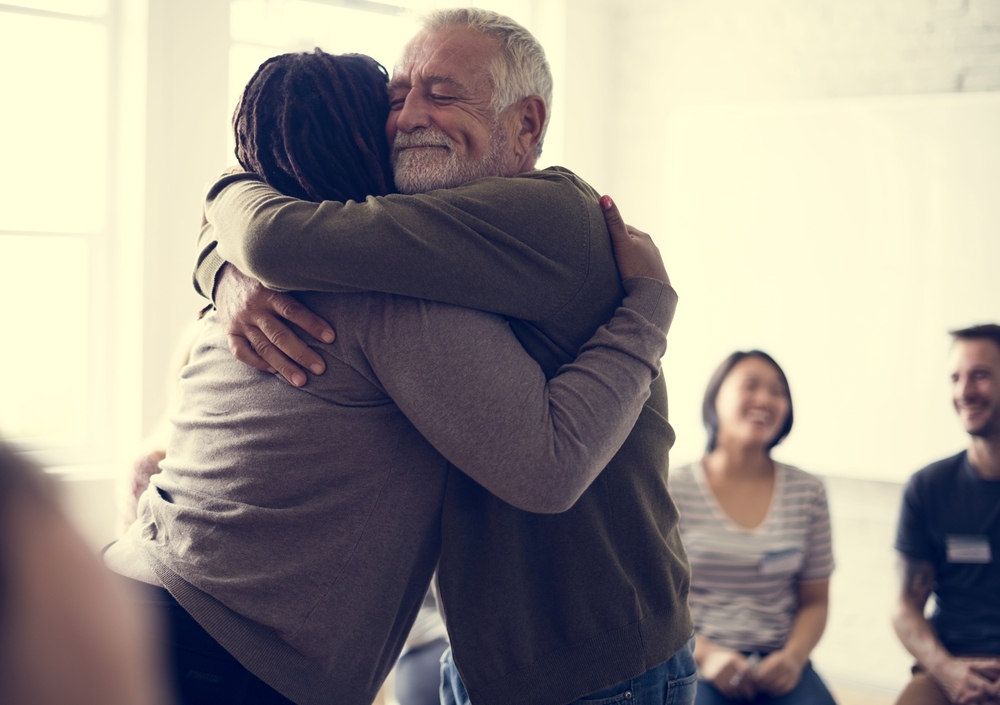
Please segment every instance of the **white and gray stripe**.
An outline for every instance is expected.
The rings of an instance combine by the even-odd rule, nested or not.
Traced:
[[[680,529],[692,568],[692,580],[689,603],[697,631],[719,645],[737,650],[769,652],[782,647],[791,629],[797,609],[797,587],[800,582],[828,579],[834,567],[828,506],[823,484],[819,479],[795,467],[776,463],[776,480],[771,504],[763,522],[755,529],[746,529],[733,522],[718,503],[707,482],[702,464],[698,461],[670,473],[669,490],[681,513]]]

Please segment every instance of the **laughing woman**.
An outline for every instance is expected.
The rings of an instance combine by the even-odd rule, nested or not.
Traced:
[[[690,605],[696,628],[696,658],[700,676],[696,705],[713,705],[735,702],[790,705],[829,705],[835,701],[810,664],[809,656],[824,631],[827,617],[829,578],[833,568],[829,516],[824,488],[818,479],[794,467],[773,461],[769,453],[791,430],[793,418],[791,397],[786,377],[775,361],[764,352],[734,352],[718,367],[706,390],[702,415],[709,436],[705,458],[670,474],[670,491],[681,511],[681,532],[692,566]]]

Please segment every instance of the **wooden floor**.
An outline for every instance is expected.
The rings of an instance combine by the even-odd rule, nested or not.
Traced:
[[[838,705],[893,705],[895,698],[892,694],[842,685],[829,684]]]

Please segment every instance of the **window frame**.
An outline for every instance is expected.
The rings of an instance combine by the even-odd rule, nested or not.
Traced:
[[[54,232],[0,229],[0,237],[15,236],[38,238],[67,237],[80,239],[85,243],[87,254],[86,291],[87,295],[86,326],[88,333],[86,344],[86,371],[83,438],[80,442],[36,439],[9,439],[20,449],[39,463],[49,466],[100,464],[110,461],[113,430],[112,422],[110,340],[112,322],[111,303],[113,289],[111,276],[115,219],[114,214],[118,148],[115,138],[119,96],[118,85],[119,0],[110,0],[102,14],[84,15],[0,3],[0,18],[10,15],[30,16],[46,20],[66,21],[98,26],[104,29],[104,65],[106,83],[104,137],[108,148],[104,156],[105,180],[102,226],[96,229]],[[73,341],[67,342],[65,356],[73,355]],[[51,370],[37,369],[30,372],[37,375],[51,374]],[[49,321],[52,330],[58,329],[59,321]]]

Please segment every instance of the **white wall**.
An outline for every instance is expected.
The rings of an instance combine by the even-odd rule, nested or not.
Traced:
[[[190,286],[204,191],[225,166],[229,45],[229,0],[148,0],[148,71],[145,138],[143,263],[142,370],[142,433],[150,433],[166,404],[167,377],[175,343],[204,302]]]
[[[959,2],[730,0],[712,2],[624,0],[604,6],[604,14],[577,43],[604,42],[592,52],[612,59],[601,67],[610,77],[586,124],[602,127],[609,154],[579,163],[606,167],[600,174],[583,174],[616,197],[627,219],[656,236],[681,299],[665,362],[677,441],[672,457],[679,463],[699,455],[704,439],[699,416],[700,398],[711,371],[731,350],[762,346],[786,366],[796,401],[796,428],[778,456],[824,473],[901,481],[917,468],[963,446],[947,397],[947,328],[1000,318],[1000,300],[991,265],[1000,260],[1000,199],[993,197],[1000,182],[1000,94],[991,91],[1000,90],[1000,1]],[[571,155],[591,147],[581,138],[566,150]]]
[[[770,351],[786,369],[794,396],[797,427],[776,455],[817,472],[902,481],[923,464],[961,449],[966,442],[950,407],[947,362],[948,329],[1000,318],[1000,290],[993,284],[1000,251],[1000,133],[1000,94],[956,95],[708,105],[678,108],[670,114],[664,130],[669,156],[660,199],[667,214],[662,242],[681,298],[666,364],[678,439],[676,459],[698,456],[703,442],[699,411],[704,385],[718,361],[734,349],[757,347]]]
[[[682,299],[665,363],[677,440],[674,463],[696,457],[703,442],[698,413],[703,386],[715,365],[734,348],[765,347],[786,366],[795,395],[797,426],[779,455],[808,469],[833,474],[895,479],[963,444],[947,403],[946,328],[1000,317],[994,270],[1000,259],[999,187],[1000,0],[542,0],[522,0],[518,11],[537,21],[556,72],[556,130],[544,161],[565,163],[619,202],[628,220],[656,235]],[[142,332],[120,344],[142,350],[142,363],[120,394],[134,396],[133,434],[149,429],[162,406],[170,346],[198,301],[189,289],[190,261],[202,186],[225,163],[227,0],[120,0],[150,26],[145,56],[149,93],[120,127],[142,146],[141,156],[125,159],[122,173],[142,186],[120,228],[127,260],[139,262],[141,298],[120,303]],[[830,629],[816,659],[836,678],[891,689],[903,681],[907,661],[884,621],[894,588],[890,545],[898,486],[833,479],[830,483],[838,561]],[[109,483],[76,479],[65,486],[68,503],[95,546],[111,536],[114,524]],[[146,84],[125,78],[121,90],[133,92]]]

